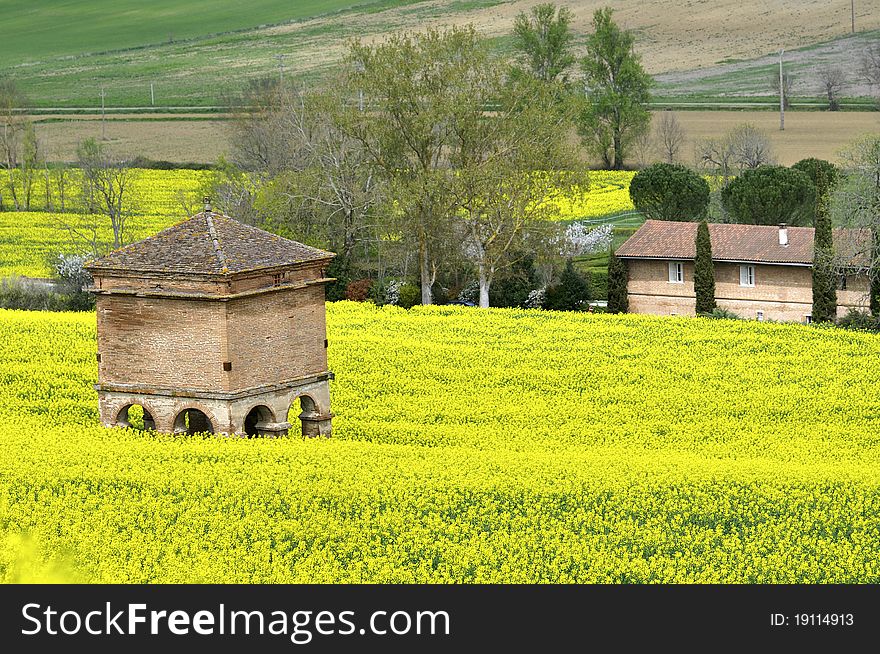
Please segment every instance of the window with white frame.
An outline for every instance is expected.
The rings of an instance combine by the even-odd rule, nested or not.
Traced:
[[[669,283],[683,283],[683,262],[671,261],[669,263]]]
[[[740,265],[740,285],[746,287],[755,287],[755,265]]]

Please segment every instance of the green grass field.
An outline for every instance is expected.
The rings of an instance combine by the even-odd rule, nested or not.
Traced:
[[[380,39],[393,32],[474,22],[499,54],[512,55],[512,24],[516,13],[527,6],[503,0],[309,0],[302,2],[259,0],[252,3],[159,0],[147,4],[126,0],[109,5],[94,0],[12,0],[4,4],[3,37],[0,41],[0,74],[13,76],[37,107],[99,107],[102,86],[108,107],[150,107],[152,83],[157,107],[191,107],[222,106],[252,78],[282,74],[312,83],[336,71],[350,38]],[[830,61],[849,68],[865,45],[877,39],[878,17],[864,8],[857,11],[861,33],[851,36],[833,3],[807,0],[796,17],[782,0],[776,0],[764,11],[729,0],[718,0],[710,7],[693,8],[686,2],[669,3],[620,0],[615,4],[622,23],[635,30],[649,71],[660,74],[655,90],[662,102],[724,102],[732,96],[740,101],[767,100],[774,94],[770,82],[774,53],[781,45],[789,49],[789,68],[795,77],[795,93],[802,101],[822,95],[815,81],[815,67]],[[576,52],[581,55],[593,8],[582,3],[573,5]],[[852,87],[843,93],[856,108],[864,108],[868,94],[853,74]],[[726,14],[718,31],[688,29],[690,19],[707,20]],[[776,28],[784,20],[792,29],[782,39]],[[688,61],[692,71],[682,71],[682,61]]]
[[[880,534],[880,337],[834,329],[740,321],[435,307],[410,310],[338,302],[327,309],[335,436],[328,440],[173,437],[101,428],[97,421],[94,315],[0,312],[0,581],[192,582],[575,582],[878,583],[877,544]]]
[[[99,0],[9,0],[3,3],[3,37],[0,41],[0,58],[6,65],[57,57],[135,48],[195,38],[203,39],[210,35],[305,19],[357,7],[364,9],[414,3],[420,0],[253,0],[244,3],[231,0],[152,0],[146,2],[135,0],[116,0],[110,5]]]
[[[279,74],[279,54],[288,75],[308,79],[323,74],[338,61],[344,41],[362,34],[362,17],[392,8],[418,12],[426,0],[308,0],[304,2],[262,0],[252,3],[163,0],[146,4],[128,0],[114,4],[112,12],[95,0],[64,2],[16,0],[4,14],[4,37],[0,42],[0,73],[14,77],[35,107],[100,106],[100,92],[103,87],[108,107],[150,106],[152,83],[157,106],[199,106],[225,104],[229,94],[237,93],[250,78]],[[496,4],[498,0],[478,0],[448,7],[450,13]],[[437,14],[435,8],[424,10],[425,17]],[[301,24],[305,19],[320,18],[313,24]],[[266,27],[283,22],[278,28]]]

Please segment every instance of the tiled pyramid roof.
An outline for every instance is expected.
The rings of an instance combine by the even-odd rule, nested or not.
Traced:
[[[227,216],[206,211],[143,240],[116,250],[106,256],[89,263],[87,267],[92,271],[115,270],[139,272],[189,273],[215,275],[228,275],[253,270],[333,258],[333,253],[308,246],[239,222]]]

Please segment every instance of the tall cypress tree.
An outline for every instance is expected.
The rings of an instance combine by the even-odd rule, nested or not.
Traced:
[[[704,220],[699,223],[696,238],[696,252],[694,282],[696,298],[696,314],[710,313],[716,308],[715,295],[715,282],[714,265],[712,259],[711,241],[707,222]]]
[[[878,271],[876,266],[873,266],[869,273],[869,308],[872,316],[880,316],[880,271]],[[872,229],[871,233],[872,243],[871,260],[876,262],[876,258],[880,253],[880,235],[876,229]]]
[[[831,219],[823,202],[819,205],[815,218],[814,251],[812,274],[812,289],[813,293],[812,320],[816,322],[826,322],[833,321],[836,317],[837,308],[836,279],[833,268],[833,240]]]
[[[608,301],[607,308],[610,313],[628,313],[628,267],[626,261],[617,257],[615,252],[612,250],[610,255],[608,271]]]
[[[838,169],[828,161],[812,158],[808,158],[798,162],[791,167],[808,175],[816,187],[814,223],[814,251],[812,271],[812,292],[813,296],[812,319],[816,322],[829,322],[835,320],[837,311],[836,276],[833,267],[834,251],[832,225],[829,209],[830,198],[838,179]]]

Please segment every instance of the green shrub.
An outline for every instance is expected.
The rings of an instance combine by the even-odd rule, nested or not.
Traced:
[[[326,297],[327,301],[337,301],[346,299],[345,291],[348,284],[351,280],[351,275],[348,263],[343,257],[337,256],[328,264],[326,276],[336,280],[326,285]]]
[[[617,257],[613,250],[610,256],[607,277],[606,276],[608,308],[609,313],[628,313],[628,266],[626,261]]]
[[[743,172],[721,191],[722,202],[734,222],[743,224],[776,225],[783,223],[802,226],[812,226],[815,212],[816,196],[816,188],[808,175],[800,170],[776,166],[763,165]]]
[[[19,279],[12,278],[0,280],[0,308],[39,311],[80,311],[93,309],[95,303],[89,298],[84,300],[81,294],[69,295],[38,287]]]
[[[629,187],[629,191],[634,207],[650,219],[673,221],[697,221],[705,218],[709,206],[710,190],[707,181],[690,169],[678,164],[657,163],[645,168],[635,175]]]
[[[419,286],[409,283],[404,283],[399,290],[399,298],[397,303],[401,308],[409,309],[421,303],[421,290]]]
[[[543,308],[550,310],[571,311],[581,311],[588,309],[588,304],[592,299],[592,291],[589,276],[581,273],[574,266],[573,261],[569,258],[561,276],[558,284],[547,289]]]
[[[504,276],[500,277],[493,282],[489,292],[490,305],[494,307],[522,307],[528,297],[530,292],[537,284],[537,277],[534,266],[534,257],[529,255],[524,257],[505,271]]]
[[[698,314],[702,317],[717,319],[742,320],[742,319],[739,315],[728,309],[716,307],[712,312]]]
[[[591,284],[592,296],[594,300],[607,300],[609,289],[609,268],[603,268],[601,269],[590,269]]]
[[[871,315],[871,314],[851,308],[845,316],[839,319],[837,323],[839,327],[852,330],[861,331],[877,332],[880,331],[880,318]]]

